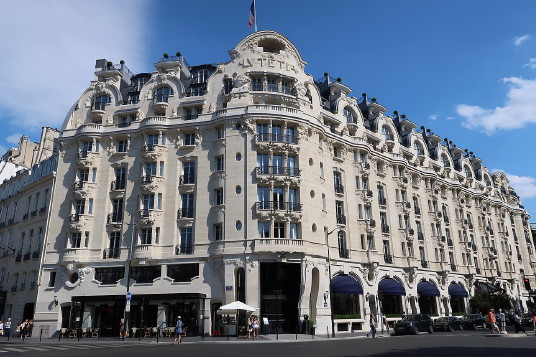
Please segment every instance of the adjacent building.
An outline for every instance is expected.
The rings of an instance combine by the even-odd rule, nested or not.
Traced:
[[[126,314],[130,328],[172,326],[176,316],[181,314],[190,334],[210,333],[220,328],[219,306],[239,299],[256,308],[267,332],[301,332],[307,318],[321,331],[366,329],[368,314],[380,312],[395,320],[403,313],[424,312],[439,316],[466,312],[476,282],[486,282],[503,288],[524,309],[529,295],[521,279],[534,276],[535,260],[526,211],[503,173],[490,173],[479,157],[395,112],[388,116],[387,109],[374,98],[352,96],[350,87],[326,74],[317,80],[305,72],[306,63],[290,40],[273,31],[259,31],[245,38],[231,51],[228,63],[190,66],[181,54],[164,56],[150,73],[132,74],[125,65],[98,59],[94,79],[72,108],[61,129],[56,180],[35,314],[36,325],[52,333],[60,328],[100,329],[101,335],[117,335],[120,319]]]

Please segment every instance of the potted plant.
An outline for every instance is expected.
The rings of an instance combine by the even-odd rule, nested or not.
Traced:
[[[164,53],[163,56],[166,60],[167,59],[169,58],[169,54],[168,53]]]

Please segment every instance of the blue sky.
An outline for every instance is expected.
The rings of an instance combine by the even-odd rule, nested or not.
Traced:
[[[524,204],[536,222],[536,172],[533,143],[536,132],[536,29],[533,24],[536,11],[536,1],[528,0],[494,1],[451,0],[443,2],[424,0],[343,1],[295,0],[257,0],[258,30],[268,29],[281,32],[295,44],[308,64],[305,70],[317,79],[326,71],[352,88],[356,97],[365,92],[376,98],[390,110],[405,113],[410,119],[482,157],[487,168],[506,171]],[[2,151],[13,145],[23,133],[38,141],[41,125],[60,127],[69,108],[91,81],[95,58],[106,58],[116,63],[123,58],[134,73],[149,71],[164,52],[173,53],[181,51],[190,64],[212,63],[230,60],[227,52],[252,31],[247,25],[250,0],[160,1],[124,0],[110,1],[6,0],[0,5],[3,13],[9,14],[0,24],[0,49],[0,114],[3,130],[0,136],[0,147]]]

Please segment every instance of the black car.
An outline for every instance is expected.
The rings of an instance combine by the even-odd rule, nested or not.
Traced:
[[[463,329],[463,325],[462,327],[461,320],[457,317],[442,317],[434,321],[433,326],[434,331],[442,331],[449,332],[454,330],[458,330],[462,331]]]
[[[429,315],[425,314],[419,314],[415,315],[408,315],[394,325],[394,335],[405,334],[418,334],[419,332],[423,332],[434,333],[433,322]]]
[[[465,329],[475,329],[478,327],[486,328],[486,323],[485,319],[482,315],[478,314],[466,314],[468,315],[464,315],[461,319],[461,326]]]
[[[528,327],[532,327],[533,325],[533,314],[531,313],[524,313],[520,318],[522,327],[523,326]]]

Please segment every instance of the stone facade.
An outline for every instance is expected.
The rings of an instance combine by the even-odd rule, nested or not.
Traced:
[[[318,331],[366,329],[368,314],[382,312],[394,319],[404,313],[424,311],[443,316],[468,309],[468,297],[453,295],[452,286],[471,295],[477,280],[497,284],[524,306],[529,296],[520,280],[534,274],[533,244],[529,238],[528,215],[503,173],[490,173],[479,158],[396,113],[388,117],[386,108],[373,99],[352,97],[350,88],[326,75],[318,80],[303,72],[306,64],[292,43],[276,32],[260,31],[246,37],[230,52],[231,62],[214,65],[189,66],[181,55],[161,58],[154,72],[132,75],[124,65],[115,65],[105,60],[97,60],[96,77],[70,111],[62,127],[55,194],[48,234],[48,242],[35,317],[37,325],[48,326],[51,333],[61,327],[99,328],[113,335],[124,312],[126,289],[131,293],[129,328],[172,325],[176,314],[186,315],[190,333],[212,333],[220,328],[219,306],[239,299],[256,308],[268,331],[303,331],[304,314],[314,321]],[[424,281],[435,292],[429,296],[417,287]],[[404,290],[400,294],[381,286],[381,282]]]

